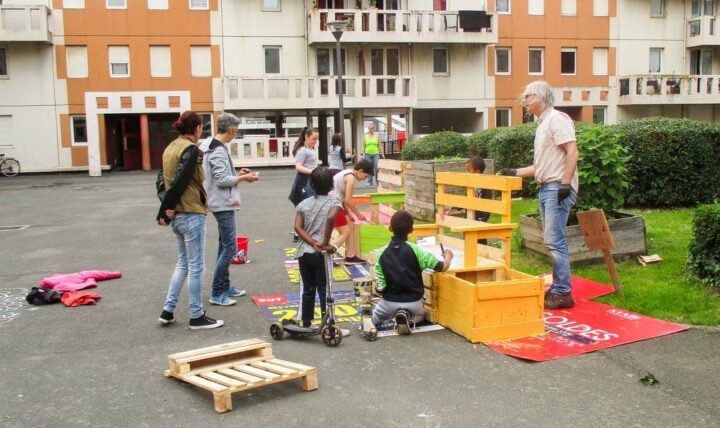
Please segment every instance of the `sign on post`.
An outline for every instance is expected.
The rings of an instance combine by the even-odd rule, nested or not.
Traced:
[[[591,250],[602,250],[607,267],[612,279],[617,294],[622,294],[622,289],[610,251],[615,246],[611,231],[604,213],[603,209],[593,209],[591,210],[577,213],[580,228],[582,232],[587,247]]]

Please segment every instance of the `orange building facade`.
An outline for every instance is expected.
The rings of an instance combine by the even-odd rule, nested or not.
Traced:
[[[517,125],[534,119],[525,115],[518,99],[526,84],[536,80],[544,80],[554,88],[556,108],[567,113],[575,120],[600,123],[606,123],[608,115],[611,82],[615,75],[615,48],[610,48],[610,19],[616,15],[615,0],[608,0],[606,10],[598,10],[593,1],[578,0],[574,1],[493,0],[499,22],[499,39],[497,45],[490,47],[487,74],[494,77],[495,87],[495,108],[491,110],[488,122],[489,127]]]

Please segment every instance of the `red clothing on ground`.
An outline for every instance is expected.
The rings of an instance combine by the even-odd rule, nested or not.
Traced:
[[[82,305],[95,305],[102,296],[98,293],[85,291],[69,291],[65,292],[61,298],[62,303],[66,306],[70,307],[74,307]]]

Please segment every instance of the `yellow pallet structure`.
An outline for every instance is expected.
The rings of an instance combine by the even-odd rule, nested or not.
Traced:
[[[302,390],[310,391],[318,388],[317,372],[316,368],[275,358],[272,354],[271,343],[258,339],[249,339],[168,355],[169,369],[164,371],[165,377],[173,377],[213,393],[215,411],[224,412],[232,410],[231,393],[243,391],[300,378]]]

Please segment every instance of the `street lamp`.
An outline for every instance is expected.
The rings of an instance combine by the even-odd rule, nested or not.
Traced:
[[[347,29],[348,24],[348,20],[339,20],[335,21],[330,21],[326,24],[333,29],[332,33],[336,41],[335,69],[337,81],[337,89],[339,100],[339,110],[338,114],[339,118],[339,131],[337,128],[335,132],[341,132],[342,149],[345,150],[344,137],[345,137],[344,126],[344,109],[343,102],[344,88],[341,67],[342,60],[341,53],[340,40],[344,31]]]

